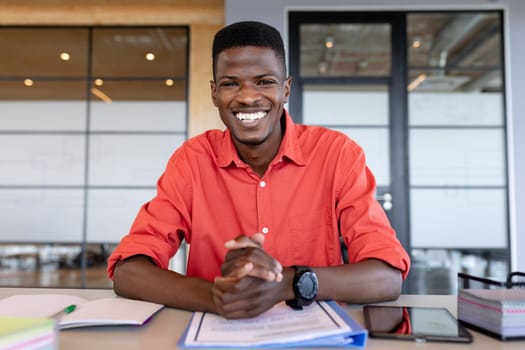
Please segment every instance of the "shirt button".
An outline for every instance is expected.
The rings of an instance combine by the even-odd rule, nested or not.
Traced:
[[[262,233],[267,234],[269,232],[269,228],[267,227],[263,227],[262,229]]]
[[[266,186],[266,182],[265,181],[261,181],[260,183],[260,187],[264,188]]]

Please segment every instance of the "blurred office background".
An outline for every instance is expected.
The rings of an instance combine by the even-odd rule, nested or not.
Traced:
[[[525,206],[518,178],[524,178],[523,143],[514,136],[524,132],[523,104],[517,92],[525,77],[515,58],[525,56],[518,42],[525,29],[515,24],[525,20],[525,4],[517,1],[401,1],[392,6],[391,1],[283,1],[279,2],[239,1],[74,1],[20,1],[0,1],[0,114],[0,285],[5,286],[30,286],[108,288],[112,286],[105,274],[105,259],[129,228],[140,205],[154,195],[156,181],[172,151],[189,137],[210,128],[222,127],[208,95],[211,72],[210,44],[213,33],[225,23],[249,19],[264,20],[280,29],[287,45],[289,70],[294,79],[289,109],[296,121],[342,130],[363,146],[378,183],[377,196],[413,260],[413,268],[405,287],[407,293],[454,294],[457,271],[502,279],[510,270],[525,269],[524,257],[516,253],[524,248],[525,225],[516,213]],[[184,249],[173,259],[171,268],[184,272]]]

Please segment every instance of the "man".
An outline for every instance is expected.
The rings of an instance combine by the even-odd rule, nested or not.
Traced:
[[[402,280],[408,273],[410,262],[380,206],[374,198],[375,180],[367,167],[362,149],[344,134],[323,128],[295,124],[284,108],[290,94],[291,78],[287,77],[283,42],[279,32],[272,27],[258,22],[240,22],[225,27],[216,34],[213,44],[213,79],[211,83],[211,97],[227,130],[212,130],[190,139],[173,154],[158,182],[158,195],[140,209],[129,234],[124,237],[108,260],[108,272],[118,295],[151,301],[188,310],[214,312],[228,318],[254,317],[283,300],[297,310],[315,300],[331,299],[354,303],[368,303],[394,299],[399,296]],[[169,259],[175,254],[184,238],[190,246],[186,276],[167,270]],[[348,248],[349,264],[343,264],[340,246],[340,237]]]

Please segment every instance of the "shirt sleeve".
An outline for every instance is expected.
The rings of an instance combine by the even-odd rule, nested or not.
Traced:
[[[177,251],[183,239],[187,237],[191,220],[191,179],[188,179],[187,162],[181,150],[173,155],[168,163],[166,169],[157,182],[157,195],[141,207],[134,221],[128,234],[124,236],[108,259],[107,274],[112,279],[115,266],[119,261],[135,255],[145,255],[152,258],[156,265],[164,269],[168,268],[169,260]]]
[[[375,199],[376,185],[375,178],[367,166],[364,151],[356,144],[350,141],[342,150],[340,164],[344,164],[337,175],[337,180],[340,185],[338,192],[337,214],[339,218],[341,235],[348,250],[348,258],[350,263],[356,263],[368,259],[376,259],[381,260],[401,271],[405,280],[411,265],[409,256],[397,238],[396,234],[379,202]]]

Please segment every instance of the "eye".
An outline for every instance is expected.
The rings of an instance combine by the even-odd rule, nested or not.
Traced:
[[[258,84],[261,85],[265,86],[266,85],[271,85],[277,83],[273,80],[269,79],[264,79],[260,80]]]
[[[224,81],[220,83],[220,86],[223,87],[233,87],[238,86],[238,83],[234,81]]]

